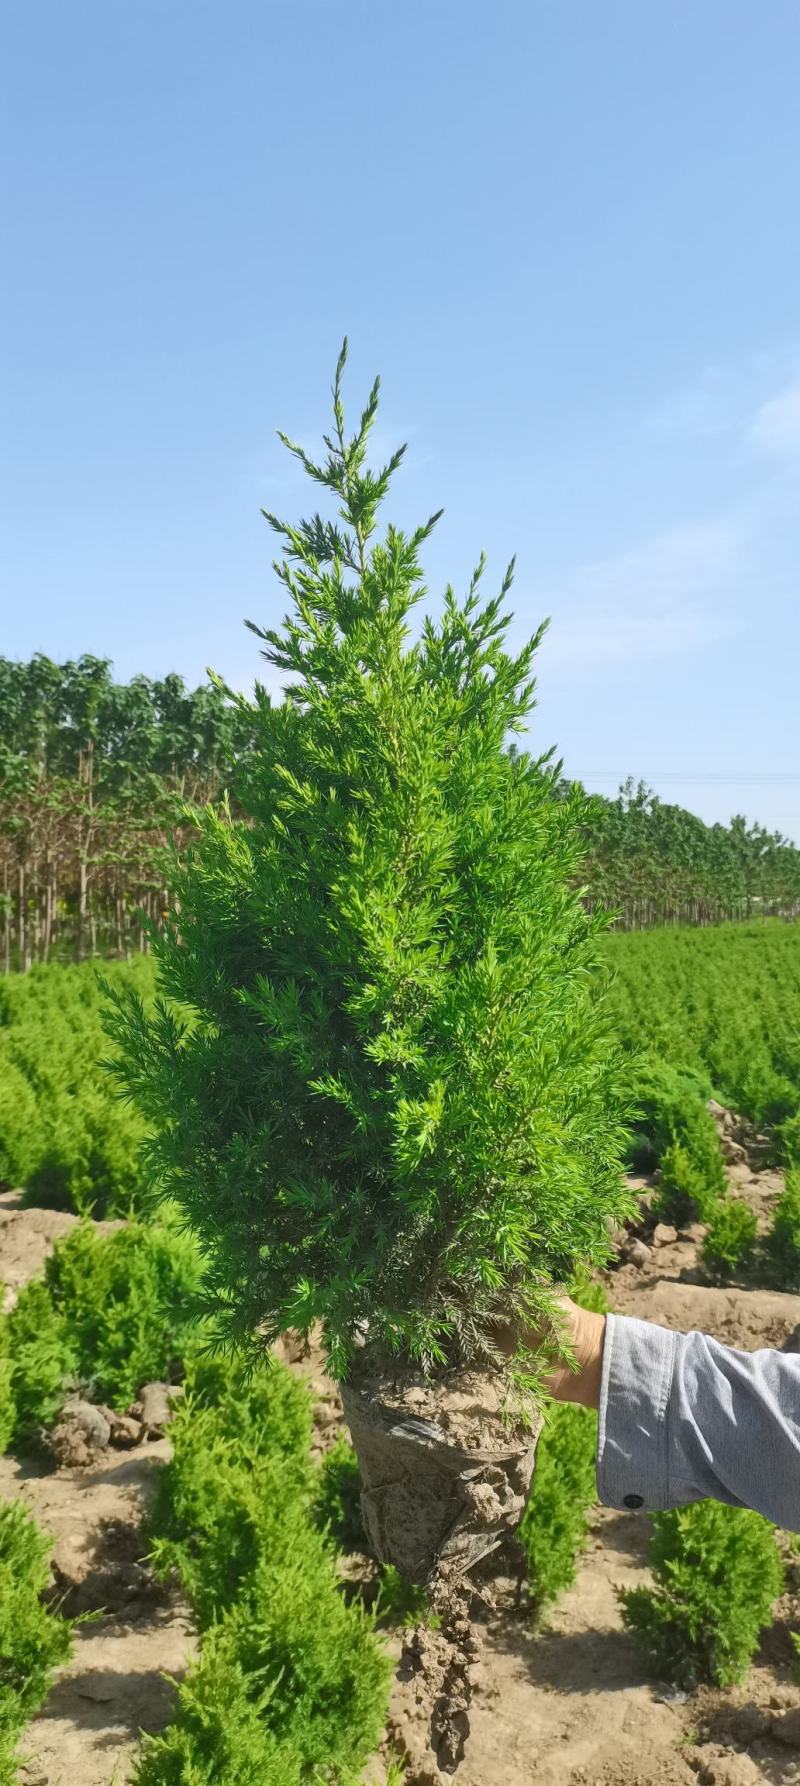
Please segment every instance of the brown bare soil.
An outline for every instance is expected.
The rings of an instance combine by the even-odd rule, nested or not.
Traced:
[[[31,1278],[39,1274],[56,1240],[67,1234],[79,1219],[73,1214],[57,1210],[30,1208],[23,1208],[20,1191],[0,1190],[0,1309],[7,1313],[13,1307],[20,1289]],[[115,1220],[95,1223],[99,1232],[109,1232],[123,1224]]]
[[[53,1596],[69,1614],[95,1615],[77,1628],[74,1658],[57,1676],[46,1703],[27,1730],[20,1746],[24,1761],[20,1776],[27,1786],[123,1786],[143,1731],[156,1732],[170,1719],[174,1695],[167,1676],[180,1677],[196,1647],[187,1608],[178,1595],[162,1590],[145,1564],[139,1524],[160,1467],[170,1452],[167,1438],[139,1444],[131,1454],[105,1448],[82,1468],[56,1468],[48,1460],[0,1457],[0,1498],[20,1495],[54,1542]],[[22,1208],[18,1194],[0,1195],[0,1303],[5,1284],[8,1308],[25,1282],[41,1271],[54,1241],[73,1227],[76,1218],[62,1212]]]
[[[180,1598],[161,1589],[143,1562],[139,1522],[160,1465],[170,1452],[167,1439],[141,1446],[133,1456],[108,1451],[84,1469],[54,1469],[9,1457],[0,1458],[0,1496],[21,1495],[44,1530],[54,1537],[54,1595],[69,1613],[97,1615],[77,1628],[74,1658],[58,1675],[46,1703],[25,1734],[20,1748],[26,1761],[21,1775],[27,1786],[105,1786],[125,1779],[142,1731],[155,1732],[169,1720],[174,1695],[165,1675],[181,1676],[195,1647],[187,1610]]]
[[[478,1608],[471,1680],[470,1734],[456,1779],[460,1786],[772,1786],[800,1786],[800,1686],[795,1682],[790,1631],[800,1629],[800,1562],[790,1560],[787,1589],[748,1677],[737,1689],[677,1697],[648,1678],[634,1638],[622,1626],[615,1588],[647,1580],[648,1517],[597,1508],[576,1582],[538,1634],[510,1593]],[[74,1661],[63,1671],[25,1740],[27,1786],[123,1786],[141,1729],[160,1728],[170,1714],[171,1692],[163,1674],[181,1674],[195,1648],[185,1607],[159,1590],[142,1563],[137,1521],[169,1442],[160,1438],[126,1453],[106,1452],[84,1470],[54,1470],[0,1458],[0,1493],[22,1493],[56,1541],[56,1585],[71,1611],[105,1607],[99,1620],[80,1628]],[[660,1236],[643,1225],[647,1253],[637,1265],[623,1260],[629,1237],[621,1237],[620,1264],[607,1278],[613,1307],[682,1330],[698,1327],[747,1350],[761,1345],[800,1348],[800,1299],[750,1288],[717,1289],[704,1284],[698,1258],[702,1230]],[[402,1636],[391,1641],[398,1663],[384,1754],[368,1769],[369,1786],[384,1786],[396,1761],[404,1764],[407,1786],[445,1786],[430,1747],[430,1702],[438,1665],[435,1640],[401,1663]],[[0,1276],[14,1289],[41,1267],[49,1244],[72,1220],[49,1212],[20,1210],[8,1197],[0,1198]],[[341,1409],[317,1349],[284,1343],[285,1361],[310,1379],[317,1399],[314,1450],[328,1450],[341,1425]],[[731,1187],[752,1203],[764,1227],[782,1185],[779,1173],[755,1169],[756,1158],[730,1164]],[[342,1572],[354,1582],[369,1580],[369,1565],[347,1557]]]

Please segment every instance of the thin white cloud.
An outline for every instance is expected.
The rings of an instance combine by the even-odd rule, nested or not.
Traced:
[[[735,628],[729,617],[684,605],[648,609],[637,613],[611,606],[568,616],[563,623],[556,618],[543,650],[549,663],[568,667],[642,664],[685,653],[730,635]]]
[[[796,458],[800,455],[800,382],[797,355],[753,354],[737,367],[710,365],[702,370],[694,382],[667,393],[655,409],[643,417],[644,432],[661,443],[729,437],[733,445],[749,457],[754,451],[765,459]]]
[[[772,562],[771,542],[777,528],[783,538],[787,495],[786,471],[800,468],[800,379],[783,365],[783,386],[775,360],[761,355],[742,367],[739,373],[709,365],[694,384],[672,394],[644,421],[648,433],[663,440],[725,434],[733,446],[738,488],[727,513],[700,523],[672,527],[604,560],[579,565],[556,586],[535,591],[535,609],[552,613],[552,629],[543,650],[551,664],[573,667],[650,662],[706,646],[752,623],[752,611],[744,600],[755,564],[762,564],[762,576]],[[749,488],[742,488],[741,472],[750,462]]]
[[[800,464],[800,382],[794,382],[759,406],[749,429],[749,442],[758,454],[773,460]]]
[[[734,421],[730,384],[718,367],[708,367],[695,384],[672,392],[645,419],[645,430],[658,440],[669,441],[688,437],[701,438],[715,437],[730,431]]]
[[[634,663],[680,653],[729,635],[736,625],[726,598],[739,573],[742,542],[734,524],[717,521],[676,527],[649,539],[636,548],[578,568],[564,587],[540,594],[552,615],[552,626],[543,650],[552,664],[586,665]]]

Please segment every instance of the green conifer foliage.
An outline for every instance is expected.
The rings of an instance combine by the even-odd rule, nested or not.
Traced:
[[[49,1578],[50,1540],[40,1531],[20,1500],[0,1503],[0,1786],[11,1786],[18,1778],[13,1754],[17,1738],[46,1695],[53,1669],[68,1659],[72,1646],[72,1624],[49,1610],[40,1598]]]
[[[548,1419],[537,1446],[536,1470],[531,1498],[518,1531],[527,1558],[531,1603],[537,1616],[575,1580],[578,1560],[588,1532],[588,1511],[596,1496],[597,1415],[577,1405],[555,1403],[549,1411]]]
[[[138,1149],[143,1127],[135,1112],[119,1107],[98,1060],[104,1044],[100,1014],[105,996],[94,967],[36,966],[30,973],[0,977],[0,1182],[25,1189],[27,1204],[67,1209],[100,1217],[128,1215],[139,1194],[141,1175]],[[152,986],[152,961],[144,957],[129,963],[108,963],[105,972],[117,987],[134,985],[146,999]]]
[[[104,1234],[87,1222],[77,1225],[55,1245],[42,1278],[26,1283],[12,1312],[0,1321],[0,1452],[13,1439],[28,1442],[55,1418],[69,1391],[77,1388],[123,1408],[147,1381],[171,1375],[182,1360],[203,1342],[195,1319],[202,1265],[194,1239],[177,1231],[173,1222],[133,1223]]]
[[[448,588],[440,617],[411,630],[412,610],[424,592],[420,553],[437,517],[407,535],[391,525],[378,540],[376,518],[403,449],[378,473],[365,462],[379,394],[376,382],[354,436],[347,437],[341,400],[342,352],[334,386],[334,429],[321,465],[286,441],[313,481],[334,494],[339,517],[288,524],[268,515],[284,546],[276,570],[292,605],[280,630],[255,628],[269,663],[287,675],[286,699],[276,704],[260,686],[248,715],[256,740],[237,793],[245,819],[211,808],[198,817],[194,844],[174,872],[178,919],[154,940],[164,1000],[149,1017],[134,994],[117,994],[110,1028],[125,1057],[117,1075],[151,1127],[150,1165],[209,1246],[211,1299],[224,1324],[242,1336],[323,1322],[334,1372],[345,1373],[360,1322],[384,1345],[419,1358],[479,1357],[493,1312],[541,1312],[548,1282],[568,1276],[573,1261],[606,1256],[606,1214],[620,1211],[623,1090],[598,974],[603,917],[587,913],[576,889],[587,806],[579,790],[565,788],[549,758],[514,758],[508,739],[524,728],[533,706],[532,662],[543,628],[515,654],[508,648],[510,569],[498,596],[480,599],[481,562],[463,602]],[[194,1013],[188,1027],[172,1013],[170,1000]]]
[[[786,1289],[796,1292],[800,1283],[800,1167],[792,1167],[787,1171],[784,1188],[775,1210],[772,1228],[767,1241],[769,1255],[776,1269],[779,1280]]]
[[[312,1520],[313,1473],[309,1453],[311,1407],[307,1389],[280,1364],[259,1362],[248,1377],[230,1358],[196,1358],[189,1365],[186,1394],[171,1430],[175,1452],[163,1472],[150,1523],[153,1560],[161,1574],[178,1573],[202,1637],[200,1659],[181,1685],[175,1719],[162,1736],[146,1741],[135,1777],[136,1786],[178,1786],[178,1782],[212,1786],[308,1786],[317,1779],[333,1786],[356,1786],[383,1728],[391,1666],[362,1607],[343,1598],[336,1573],[334,1548]]]
[[[745,1201],[729,1197],[720,1203],[718,1210],[713,1216],[704,1239],[701,1256],[703,1264],[712,1276],[722,1281],[748,1264],[752,1258],[757,1237],[757,1220],[754,1212]]]
[[[678,1224],[697,1219],[708,1221],[713,1219],[727,1187],[725,1169],[718,1141],[709,1118],[701,1122],[700,1118],[685,1141],[676,1141],[669,1146],[662,1157],[660,1182],[655,1207],[660,1219]]]
[[[655,1588],[640,1587],[620,1592],[625,1622],[639,1637],[658,1676],[692,1688],[701,1681],[724,1687],[742,1679],[754,1653],[761,1629],[770,1622],[772,1603],[782,1590],[783,1571],[772,1527],[757,1513],[705,1500],[692,1505],[656,1515],[650,1556]]]
[[[13,1396],[11,1380],[12,1370],[9,1348],[8,1322],[6,1317],[0,1315],[0,1454],[5,1452],[13,1432],[16,1418],[16,1404]]]

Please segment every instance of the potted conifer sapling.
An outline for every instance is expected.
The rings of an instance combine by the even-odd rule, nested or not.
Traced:
[[[253,739],[228,805],[193,814],[193,843],[174,867],[173,920],[153,936],[162,997],[149,1015],[133,995],[118,1000],[112,1019],[123,1085],[148,1117],[150,1166],[202,1238],[209,1257],[208,1298],[229,1339],[263,1346],[287,1331],[319,1329],[359,1455],[366,1527],[377,1555],[416,1581],[463,1574],[520,1520],[533,1471],[540,1356],[498,1348],[500,1322],[522,1334],[554,1320],[554,1295],[576,1266],[606,1258],[608,1219],[622,1216],[623,1073],[604,1004],[599,942],[605,920],[581,900],[580,865],[588,812],[583,791],[565,784],[550,753],[532,759],[513,747],[534,706],[533,659],[544,628],[515,652],[509,647],[511,567],[497,596],[481,598],[482,560],[462,601],[448,587],[439,614],[411,624],[424,591],[420,554],[439,516],[409,534],[376,521],[404,449],[377,472],[366,461],[379,396],[376,382],[354,435],[347,436],[341,394],[346,343],[333,386],[333,428],[319,463],[281,436],[312,481],[333,496],[337,515],[287,523],[267,514],[282,546],[275,568],[290,605],[280,628],[253,626],[268,664],[285,679],[282,699],[257,683],[253,700],[232,693]]]

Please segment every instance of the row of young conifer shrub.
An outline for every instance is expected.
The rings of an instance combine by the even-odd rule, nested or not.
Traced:
[[[618,1592],[624,1621],[653,1678],[690,1691],[702,1683],[727,1687],[744,1678],[783,1584],[784,1572],[774,1529],[756,1513],[708,1501],[654,1515],[649,1555],[652,1584]],[[551,1404],[538,1446],[532,1495],[518,1533],[527,1562],[529,1603],[536,1626],[541,1625],[564,1592],[574,1584],[589,1531],[590,1510],[596,1499],[597,1414],[574,1404]],[[343,1437],[324,1461],[317,1491],[317,1509],[345,1549],[360,1549],[365,1544],[358,1504],[359,1478],[355,1453]],[[583,1278],[569,1286],[574,1299],[603,1313],[609,1308],[603,1284]],[[411,1614],[421,1612],[416,1600]]]
[[[800,1074],[775,980],[783,968],[794,986],[795,929],[765,926],[736,939],[710,930],[692,934],[687,943],[691,981],[681,958],[681,933],[617,936],[607,939],[608,957],[616,976],[612,994],[615,1020],[632,1055],[632,1081],[637,1109],[630,1144],[630,1164],[647,1168],[665,1163],[687,1196],[713,1187],[721,1165],[716,1133],[704,1105],[712,1091],[770,1129],[779,1161],[800,1163]],[[127,1215],[145,1202],[140,1148],[146,1129],[139,1113],[118,1098],[101,1062],[109,1050],[101,1019],[106,996],[94,966],[41,966],[29,974],[0,979],[0,1183],[24,1189],[27,1202],[101,1216]],[[114,990],[137,989],[149,1008],[155,989],[155,965],[149,957],[126,963],[104,963],[102,972]],[[723,1048],[705,1011],[717,1011],[721,973],[731,951],[732,986],[724,994],[744,1005]],[[764,984],[757,998],[749,981],[764,966]],[[677,960],[679,972],[674,986],[669,979]]]
[[[176,1377],[196,1340],[196,1322],[202,1275],[199,1252],[192,1238],[180,1232],[166,1210],[158,1221],[132,1223],[104,1233],[87,1221],[78,1223],[49,1256],[42,1277],[27,1283],[10,1313],[0,1316],[0,1452],[12,1444],[32,1444],[53,1421],[67,1396],[77,1390],[121,1410],[133,1400],[143,1382]]]
[[[79,1389],[122,1407],[131,1399],[142,1382],[175,1370],[194,1333],[193,1305],[200,1278],[197,1248],[166,1221],[147,1227],[137,1224],[104,1234],[85,1221],[57,1244],[41,1278],[27,1283],[10,1313],[0,1316],[0,1452],[12,1443],[25,1449],[37,1446],[69,1393]],[[68,1660],[72,1646],[72,1623],[44,1599],[50,1576],[51,1539],[40,1531],[20,1500],[0,1504],[0,1786],[18,1786],[20,1741],[26,1726],[44,1701],[55,1668]]]
[[[36,967],[31,973],[0,978],[0,1184],[24,1189],[27,1202],[35,1206],[60,1208],[97,1217],[126,1216],[141,1199],[142,1171],[139,1151],[145,1128],[139,1114],[116,1097],[100,1061],[109,1049],[100,1018],[106,996],[93,965]],[[148,1002],[154,990],[154,967],[149,957],[103,965],[109,983],[118,989],[135,987]]]
[[[784,1570],[774,1528],[756,1512],[707,1500],[656,1514],[649,1555],[653,1584],[618,1591],[625,1624],[637,1640],[651,1673],[659,1680],[689,1691],[702,1684],[729,1687],[745,1678],[763,1630],[771,1624],[773,1605],[784,1585]]]
[[[772,921],[694,930],[678,927],[606,937],[604,955],[613,976],[609,995],[615,1030],[635,1064],[638,1085],[651,1102],[660,1080],[669,1104],[713,1095],[772,1136],[775,1156],[780,1163],[800,1163],[800,1036],[796,1019],[800,995],[800,924]]]
[[[315,1778],[338,1786],[354,1786],[380,1741],[387,1711],[391,1666],[371,1616],[357,1600],[346,1600],[337,1577],[335,1543],[319,1519],[320,1475],[310,1456],[311,1418],[308,1390],[280,1364],[245,1374],[229,1358],[195,1358],[187,1372],[186,1393],[173,1427],[173,1459],[164,1469],[149,1529],[152,1556],[159,1574],[178,1577],[188,1598],[201,1639],[199,1660],[179,1686],[176,1714],[163,1735],[145,1741],[132,1786],[173,1786],[191,1779],[193,1786],[252,1786],[252,1780],[269,1780],[271,1786],[301,1786]]]
[[[180,1688],[175,1718],[164,1734],[143,1746],[135,1786],[211,1785],[221,1778],[236,1786],[261,1776],[280,1786],[300,1786],[324,1765],[337,1786],[356,1780],[383,1727],[389,1671],[371,1615],[344,1599],[337,1581],[335,1542],[358,1541],[355,1458],[343,1440],[320,1473],[310,1462],[310,1408],[307,1390],[280,1365],[248,1372],[227,1355],[209,1355],[194,1320],[201,1275],[194,1246],[166,1222],[100,1233],[83,1223],[58,1245],[42,1280],[27,1287],[3,1325],[6,1398],[16,1439],[30,1442],[75,1386],[123,1406],[147,1375],[175,1373],[187,1389],[174,1424],[174,1458],[163,1474],[147,1537],[157,1570],[181,1579],[201,1635],[201,1657]],[[771,1528],[753,1514],[707,1503],[656,1517],[652,1555],[654,1585],[623,1597],[624,1616],[658,1677],[727,1684],[744,1673],[780,1585],[781,1572]],[[553,1407],[539,1449],[533,1496],[521,1528],[534,1610],[539,1616],[573,1581],[595,1491],[596,1416],[574,1406]],[[13,1780],[13,1738],[45,1690],[48,1670],[68,1653],[69,1627],[39,1604],[48,1548],[16,1510],[0,1526],[17,1583],[27,1579],[19,1556],[29,1556],[37,1609],[25,1620],[18,1607],[0,1635],[0,1677],[31,1681],[24,1695],[0,1701],[8,1735],[1,1786]],[[585,1305],[606,1307],[602,1287],[584,1281],[571,1287]],[[384,1583],[376,1612],[390,1599],[403,1612],[402,1584]],[[408,1600],[408,1613],[419,1614],[418,1596]]]
[[[771,1624],[773,1604],[783,1588],[784,1570],[774,1528],[757,1513],[708,1500],[654,1515],[649,1554],[652,1584],[618,1592],[623,1617],[654,1678],[688,1691],[703,1683],[726,1688],[745,1678],[763,1630]],[[519,1532],[527,1556],[531,1602],[538,1619],[573,1582],[589,1530],[589,1511],[596,1498],[597,1415],[572,1404],[553,1404],[538,1446],[533,1492]],[[609,1302],[602,1283],[583,1277],[569,1286],[574,1300],[600,1312],[608,1312]]]
[[[274,1786],[302,1786],[317,1775],[338,1786],[356,1782],[380,1737],[386,1711],[390,1666],[370,1615],[344,1598],[336,1578],[336,1547],[321,1515],[319,1471],[311,1462],[311,1411],[308,1390],[276,1361],[247,1370],[229,1355],[211,1354],[199,1311],[202,1271],[197,1248],[168,1219],[101,1232],[85,1221],[57,1244],[41,1278],[25,1286],[14,1309],[0,1321],[0,1435],[4,1444],[36,1445],[67,1396],[77,1390],[123,1408],[150,1377],[178,1377],[185,1391],[174,1425],[174,1457],[163,1473],[148,1537],[157,1570],[180,1578],[202,1637],[200,1660],[181,1686],[176,1717],[164,1736],[146,1745],[135,1777],[143,1782],[274,1782]],[[42,1609],[25,1622],[18,1597],[8,1626],[0,1611],[0,1740],[8,1727],[7,1756],[0,1746],[0,1786],[14,1781],[13,1741],[44,1695],[49,1667],[69,1652],[69,1624]],[[0,1518],[0,1579],[8,1524],[11,1566],[23,1583],[20,1558],[30,1556],[36,1599],[47,1578],[47,1541],[31,1539],[20,1508]],[[29,1678],[32,1685],[10,1697],[5,1682]]]
[[[698,1220],[707,1226],[700,1259],[712,1280],[723,1281],[744,1271],[752,1281],[791,1291],[800,1289],[800,1162],[789,1122],[775,1138],[775,1155],[786,1163],[784,1189],[774,1213],[771,1231],[759,1237],[755,1214],[746,1200],[731,1195],[716,1127],[706,1107],[711,1085],[698,1070],[682,1069],[645,1053],[637,1064],[637,1116],[631,1136],[630,1165],[648,1172],[658,1167],[658,1188],[653,1209],[660,1220],[679,1226]]]
[[[17,1743],[24,1729],[45,1698],[54,1669],[68,1660],[72,1646],[72,1624],[46,1605],[42,1595],[49,1581],[51,1544],[19,1500],[0,1502],[0,1786],[16,1786],[19,1778]]]

